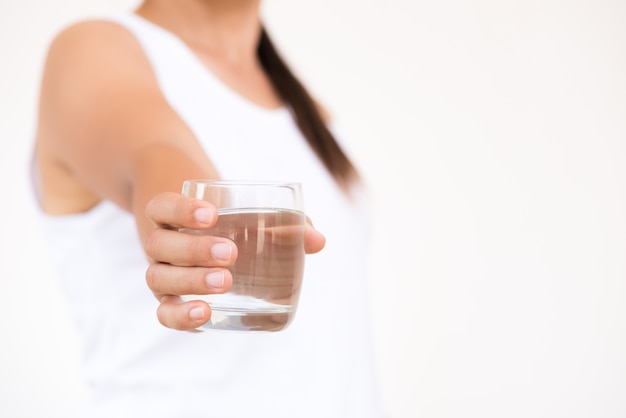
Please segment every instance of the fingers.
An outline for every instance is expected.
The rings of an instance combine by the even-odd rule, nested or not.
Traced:
[[[326,240],[323,234],[322,234],[313,227],[312,223],[307,216],[307,224],[306,224],[304,240],[305,252],[308,254],[312,254],[316,253],[320,251],[324,248]]]
[[[207,294],[222,293],[230,289],[232,282],[232,275],[229,270],[222,268],[204,268],[198,267],[194,268],[173,266],[168,264],[155,263],[150,265],[146,273],[146,282],[153,293],[160,299],[160,295],[176,295],[195,294],[202,295]]]
[[[147,284],[160,302],[157,312],[159,322],[169,328],[180,330],[192,330],[208,322],[211,315],[211,309],[205,301],[195,300],[182,303],[179,295],[193,294],[198,295],[224,293],[231,288],[233,280],[232,275],[226,268],[234,263],[238,255],[237,247],[231,240],[216,236],[182,232],[177,229],[199,230],[211,228],[216,223],[218,215],[215,206],[203,200],[185,197],[175,193],[163,193],[154,197],[146,207],[146,215],[157,227],[148,233],[144,243],[144,249],[148,257],[153,261],[146,273]],[[305,230],[305,253],[312,254],[321,251],[325,245],[325,237],[313,227],[311,222],[308,218]]]
[[[160,323],[169,328],[179,330],[191,330],[197,328],[210,320],[211,312],[209,305],[205,301],[196,300],[183,303],[178,296],[167,295],[160,298],[160,304],[157,310],[157,316]]]
[[[147,237],[144,245],[144,249],[149,258],[156,261],[181,266],[222,267],[231,265],[237,259],[237,247],[233,242],[225,238],[208,235],[200,235],[164,229],[154,229]]]
[[[198,199],[183,196],[176,193],[165,192],[157,195],[148,202],[145,212],[148,218],[157,225],[174,228],[204,229],[213,226],[217,219],[217,209],[211,203]]]
[[[183,303],[177,295],[188,294],[207,294],[222,293],[228,290],[232,284],[232,275],[227,269],[215,268],[188,268],[156,263],[151,265],[146,274],[146,278],[148,285],[160,302],[157,312],[158,321],[166,327],[178,330],[189,330],[197,328],[209,321],[211,314],[210,307],[205,301],[195,300]]]
[[[210,306],[205,301],[197,300],[182,303],[178,295],[222,293],[230,289],[232,282],[232,275],[225,267],[232,265],[237,256],[237,248],[233,242],[224,238],[176,231],[180,228],[195,230],[207,229],[213,226],[217,219],[217,210],[212,204],[198,199],[188,198],[176,193],[163,193],[154,197],[146,207],[146,215],[157,227],[148,234],[144,243],[144,249],[149,258],[154,261],[147,270],[146,277],[147,284],[160,302],[157,312],[158,321],[166,327],[179,330],[192,330],[209,321],[211,314]]]

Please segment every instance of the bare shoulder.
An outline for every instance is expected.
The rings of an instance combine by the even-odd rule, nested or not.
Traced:
[[[39,119],[38,140],[53,143],[61,150],[63,145],[78,139],[83,143],[91,138],[111,116],[125,106],[129,106],[131,97],[139,98],[148,94],[155,94],[158,90],[150,65],[139,44],[131,33],[115,22],[94,20],[80,22],[66,28],[57,35],[50,44],[42,77],[39,102]]]
[[[80,22],[68,27],[59,33],[50,44],[43,73],[40,94],[40,128],[45,132],[50,127],[63,128],[78,127],[75,123],[78,116],[84,121],[97,122],[97,117],[123,104],[129,93],[140,91],[156,91],[157,89],[150,65],[138,42],[130,32],[114,22],[94,20]],[[71,124],[64,126],[60,123],[50,124],[50,117],[59,122],[71,118]],[[66,131],[57,137],[64,140],[71,137]]]
[[[57,213],[74,212],[84,210],[105,196],[119,202],[124,199],[120,167],[115,166],[116,161],[122,164],[128,152],[125,147],[131,145],[130,137],[138,137],[136,133],[128,132],[138,114],[130,111],[148,107],[145,102],[156,103],[159,92],[151,67],[140,46],[131,33],[115,22],[94,20],[77,23],[61,31],[50,44],[43,73],[40,90],[36,153],[42,179],[43,198],[44,208]],[[99,179],[99,173],[108,174],[106,181]]]
[[[43,76],[42,87],[46,88],[49,83],[56,86],[54,93],[78,94],[82,92],[88,93],[106,84],[116,84],[124,80],[134,77],[141,78],[141,72],[149,71],[149,67],[139,45],[132,35],[124,28],[114,22],[93,20],[80,22],[68,27],[59,33],[50,44]],[[63,99],[67,97],[57,95],[57,99]]]
[[[105,58],[111,51],[118,51],[116,55],[132,52],[133,38],[132,34],[122,26],[112,21],[102,20],[86,20],[71,25],[60,31],[52,41],[49,48],[49,54],[48,58],[58,58],[63,59],[78,58],[85,57],[81,54],[88,54],[87,58],[100,57]],[[139,51],[136,47],[134,51]]]

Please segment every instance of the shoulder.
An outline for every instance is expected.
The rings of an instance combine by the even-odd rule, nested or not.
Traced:
[[[158,90],[150,64],[138,42],[128,30],[115,22],[103,20],[92,20],[76,23],[62,30],[52,41],[49,46],[42,77],[40,92],[40,127],[44,132],[57,131],[56,139],[67,140],[71,131],[78,131],[79,127],[77,122],[92,123],[86,128],[96,128],[92,122],[102,122],[103,117],[110,116],[112,112],[118,113],[125,106],[130,106],[131,98],[152,97]]]
[[[142,79],[152,70],[138,42],[128,30],[113,21],[91,20],[76,23],[62,30],[52,41],[49,47],[45,63],[42,82],[42,91],[54,95],[55,99],[64,100],[86,96],[116,85],[133,84]]]
[[[63,60],[74,59],[85,61],[89,58],[99,57],[105,58],[113,51],[118,51],[117,55],[127,53],[132,53],[134,40],[132,34],[126,29],[120,25],[112,21],[102,20],[86,20],[71,25],[60,31],[52,41],[48,51],[48,60],[59,59]]]

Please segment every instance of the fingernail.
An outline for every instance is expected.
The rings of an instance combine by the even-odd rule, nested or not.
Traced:
[[[193,308],[189,311],[189,315],[190,319],[194,320],[198,320],[203,319],[205,315],[204,308],[199,306]]]
[[[212,213],[210,209],[206,208],[202,207],[204,208],[199,208],[194,211],[194,217],[198,222],[208,224],[212,221]]]
[[[211,249],[211,253],[214,258],[224,261],[228,261],[231,257],[232,253],[231,245],[227,243],[219,243],[214,245]]]
[[[218,272],[213,272],[209,274],[205,277],[205,279],[207,286],[214,288],[222,288],[224,284],[224,272],[222,271],[216,271]]]

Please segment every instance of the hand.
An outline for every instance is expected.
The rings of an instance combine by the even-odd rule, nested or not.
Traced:
[[[145,238],[144,249],[150,260],[150,265],[146,273],[147,284],[160,303],[157,312],[158,320],[166,327],[181,330],[189,330],[194,329],[209,321],[211,313],[209,305],[203,301],[196,300],[183,303],[178,296],[188,294],[213,294],[226,292],[232,286],[232,276],[227,267],[233,264],[237,257],[237,248],[233,242],[225,238],[207,235],[196,235],[178,232],[178,227],[198,230],[207,229],[213,226],[217,220],[217,210],[211,203],[173,193],[162,193],[153,198],[146,207],[146,214],[156,227]],[[305,232],[305,253],[310,254],[321,251],[325,244],[325,237],[313,227],[309,218]]]

